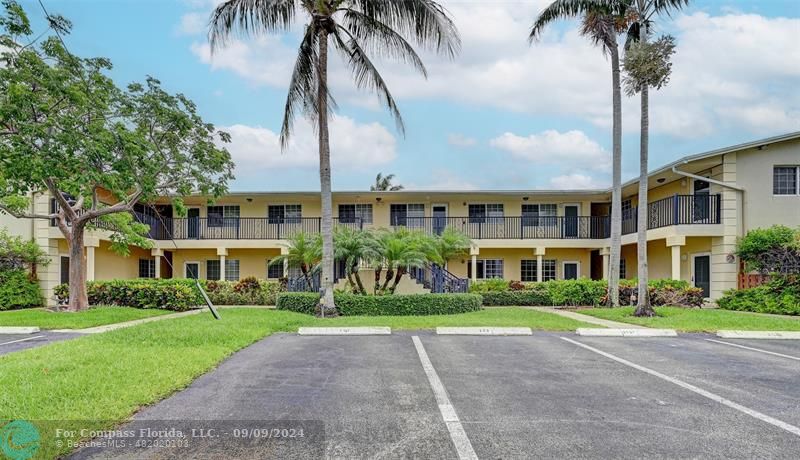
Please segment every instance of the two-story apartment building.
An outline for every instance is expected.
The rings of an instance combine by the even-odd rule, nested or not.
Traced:
[[[476,280],[496,277],[526,281],[579,278],[602,279],[608,273],[611,190],[535,190],[503,191],[410,191],[388,192],[347,191],[333,192],[334,216],[337,225],[392,228],[407,227],[434,234],[450,226],[466,233],[473,241],[470,252],[447,262],[447,268],[454,276]],[[690,156],[652,171],[649,178],[648,248],[650,277],[688,280],[705,291],[708,297],[718,298],[724,290],[737,287],[738,262],[734,254],[736,240],[748,230],[778,224],[800,226],[800,131]],[[286,239],[298,231],[320,232],[320,201],[319,192],[233,192],[209,205],[204,197],[188,197],[188,217],[175,217],[168,201],[141,208],[138,217],[151,226],[152,249],[132,248],[129,258],[112,253],[107,231],[92,231],[85,241],[88,279],[196,277],[233,280],[248,276],[276,279],[289,273],[292,268],[268,264],[285,250]],[[23,235],[35,239],[49,254],[53,263],[38,271],[45,297],[51,298],[53,287],[67,279],[68,262],[66,241],[49,221],[21,221],[2,215],[2,224]],[[621,273],[624,278],[637,276],[636,244],[637,180],[623,184],[623,227]],[[47,195],[36,195],[33,206],[39,211],[49,211],[54,204]]]

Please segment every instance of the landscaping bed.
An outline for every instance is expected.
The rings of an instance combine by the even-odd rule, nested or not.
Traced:
[[[773,330],[794,331],[800,331],[800,319],[763,316],[717,309],[693,309],[677,307],[659,307],[655,309],[658,316],[652,318],[636,317],[632,316],[634,307],[623,307],[621,308],[601,308],[581,309],[576,312],[599,318],[650,327],[675,329],[686,332],[715,332],[719,330],[750,330],[769,331]]]
[[[110,306],[98,306],[79,312],[55,312],[39,308],[33,309],[19,310],[0,312],[0,326],[30,326],[42,329],[81,329],[147,318],[171,313],[170,311],[154,309],[138,309],[126,307]]]
[[[462,313],[481,310],[481,296],[473,294],[423,294],[370,296],[347,294],[335,294],[335,301],[338,313],[344,316],[392,316],[415,315],[440,315]],[[315,314],[320,297],[315,293],[282,293],[277,296],[276,309],[308,314]]]

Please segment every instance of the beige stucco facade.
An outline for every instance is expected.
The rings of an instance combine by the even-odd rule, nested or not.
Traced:
[[[531,280],[531,267],[556,266],[547,273],[559,280],[567,276],[598,278],[606,277],[610,241],[608,237],[610,190],[584,190],[562,191],[524,190],[516,191],[466,191],[334,192],[334,219],[364,228],[403,226],[433,233],[447,225],[467,232],[474,242],[471,251],[448,261],[447,268],[456,277],[478,279],[481,269],[470,272],[467,266],[491,264],[493,273],[510,280]],[[748,230],[778,224],[800,227],[800,194],[773,194],[773,173],[775,167],[796,167],[800,183],[800,132],[683,158],[651,173],[649,180],[650,225],[647,234],[650,278],[674,278],[697,282],[708,275],[708,297],[715,298],[736,286],[739,264],[734,254],[736,240]],[[154,236],[151,249],[132,248],[126,258],[111,251],[108,231],[90,231],[85,241],[88,279],[137,278],[140,274],[140,260],[155,260],[157,277],[185,277],[187,264],[198,263],[199,277],[206,278],[207,261],[238,261],[238,277],[267,278],[267,263],[285,251],[288,236],[295,231],[319,231],[319,194],[310,192],[236,192],[219,199],[211,206],[204,197],[188,197],[186,205],[196,209],[197,220],[170,218],[160,220],[172,238]],[[60,258],[68,253],[62,234],[46,220],[23,220],[0,214],[0,224],[15,234],[36,240],[54,262],[39,271],[40,281],[47,299],[62,278]],[[623,225],[622,254],[628,279],[637,276],[635,219],[631,214]],[[238,216],[221,224],[209,215],[209,206],[235,207]],[[636,180],[623,185],[624,210],[638,207]],[[48,213],[49,197],[36,194],[32,207],[38,213]],[[369,216],[360,213],[356,223],[339,213],[353,209],[348,205],[358,205],[359,210],[369,209]],[[419,283],[404,279],[400,292],[420,292]],[[372,271],[365,267],[362,277],[369,286],[372,282]]]

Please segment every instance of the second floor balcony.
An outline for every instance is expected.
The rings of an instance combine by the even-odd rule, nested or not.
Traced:
[[[345,225],[354,228],[379,227],[406,228],[432,234],[440,234],[447,228],[455,229],[476,240],[491,239],[604,239],[610,237],[610,215],[596,216],[509,216],[419,217],[395,216],[386,225],[379,222],[366,224],[357,218],[334,219],[334,225]],[[285,240],[301,232],[313,234],[321,232],[321,217],[200,217],[174,218],[137,214],[137,218],[150,226],[149,237],[155,240],[213,240],[222,239]],[[655,229],[675,225],[720,224],[720,195],[676,195],[649,203],[648,229]],[[622,234],[631,234],[637,232],[637,208],[623,210]]]

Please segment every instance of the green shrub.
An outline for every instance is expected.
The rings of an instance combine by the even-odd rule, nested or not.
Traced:
[[[775,225],[765,229],[760,228],[751,230],[737,242],[736,254],[744,261],[750,270],[761,270],[759,257],[768,251],[783,248],[791,248],[798,249],[800,246],[800,230],[795,230],[782,225]]]
[[[574,280],[549,281],[542,283],[549,297],[550,305],[569,306],[591,306],[598,305],[602,300],[607,290],[607,282],[600,280],[590,280],[586,278]]]
[[[470,293],[476,293],[493,292],[506,291],[510,289],[510,282],[500,278],[491,279],[470,283],[469,289]]]
[[[777,314],[800,315],[800,280],[781,279],[772,280],[764,285],[746,289],[726,291],[723,296],[717,302],[721,309]]]
[[[283,292],[277,295],[276,305],[276,309],[280,310],[284,310],[313,315],[319,302],[320,297],[318,293],[304,292]]]
[[[548,294],[546,289],[542,286],[536,286],[536,288],[516,291],[502,291],[486,292],[481,294],[482,298],[482,305],[487,306],[549,306],[553,305]]]
[[[216,305],[276,305],[276,295],[280,292],[281,288],[280,283],[276,281],[258,280],[252,276],[238,281],[206,281],[206,290],[212,303]]]
[[[92,281],[87,283],[87,292],[90,305],[115,305],[146,309],[151,308],[178,311],[184,311],[204,305],[204,301],[196,288],[194,280],[184,279],[137,279],[130,280]],[[67,301],[69,293],[67,285],[62,285],[56,288],[56,294],[60,301]]]
[[[35,307],[41,307],[43,304],[43,300],[39,286],[36,280],[31,279],[24,269],[0,270],[0,310],[5,310]]]
[[[345,316],[393,316],[453,314],[481,310],[481,296],[472,294],[423,294],[401,295],[369,296],[346,294],[335,294],[335,300],[339,314]],[[277,298],[277,309],[309,314],[314,314],[319,300],[319,295],[315,293],[280,293]]]

